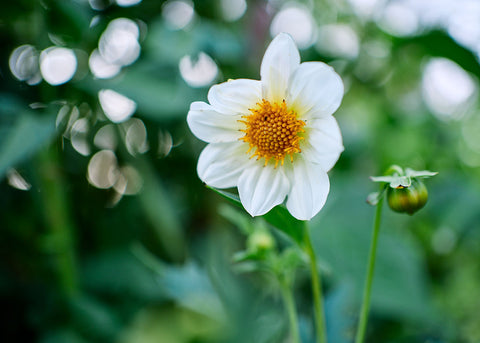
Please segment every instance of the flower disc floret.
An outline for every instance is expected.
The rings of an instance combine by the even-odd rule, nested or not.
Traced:
[[[246,134],[239,139],[250,144],[247,153],[255,149],[251,158],[256,156],[257,160],[265,158],[265,167],[272,158],[275,160],[275,168],[279,162],[283,165],[285,157],[289,155],[292,162],[294,154],[301,152],[300,141],[305,138],[300,135],[306,131],[302,128],[306,125],[303,120],[299,120],[295,111],[288,109],[284,100],[280,103],[271,103],[263,98],[262,103],[257,103],[257,107],[250,109],[251,114],[242,116],[241,123],[245,124],[245,128],[239,130]]]

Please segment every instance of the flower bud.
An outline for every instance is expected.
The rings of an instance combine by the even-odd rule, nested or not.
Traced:
[[[389,187],[387,191],[387,198],[390,208],[394,211],[401,213],[407,213],[411,215],[423,207],[426,203],[428,198],[428,194],[427,189],[423,183],[417,179],[413,178],[412,179],[411,185],[407,187],[400,186],[396,188]]]
[[[273,238],[269,232],[261,230],[259,230],[250,235],[247,240],[247,247],[250,252],[257,253],[263,253],[274,248],[275,242]]]

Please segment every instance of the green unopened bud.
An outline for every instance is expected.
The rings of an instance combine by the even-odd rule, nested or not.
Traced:
[[[275,242],[269,231],[260,230],[255,232],[248,237],[247,243],[247,247],[250,252],[257,253],[262,253],[272,249],[275,245]]]
[[[410,186],[407,187],[399,186],[396,188],[389,187],[387,191],[387,197],[388,203],[391,209],[397,212],[402,213],[407,213],[411,215],[418,211],[420,209],[426,204],[428,197],[428,193],[427,189],[423,183],[416,178],[412,178]]]

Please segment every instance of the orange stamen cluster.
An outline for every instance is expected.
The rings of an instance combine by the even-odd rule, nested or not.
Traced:
[[[246,135],[239,139],[250,144],[247,154],[254,148],[256,149],[251,157],[257,156],[257,160],[264,158],[266,166],[271,158],[275,159],[275,168],[279,162],[283,165],[285,157],[288,155],[293,163],[293,154],[301,152],[300,145],[300,140],[305,139],[300,134],[304,132],[303,126],[306,125],[304,121],[297,119],[297,114],[292,110],[288,110],[284,100],[280,103],[271,103],[263,98],[262,103],[257,103],[257,107],[250,110],[251,114],[242,116],[241,122],[245,124],[246,128],[241,130]]]

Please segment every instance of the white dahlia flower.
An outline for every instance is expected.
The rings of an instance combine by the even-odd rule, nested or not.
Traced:
[[[186,120],[192,132],[200,139],[208,143],[199,158],[197,170],[201,180],[211,187],[220,188],[237,187],[240,199],[246,210],[253,216],[263,215],[286,200],[286,207],[293,216],[300,220],[309,220],[321,210],[325,203],[330,185],[327,173],[334,165],[343,149],[341,133],[333,114],[340,105],[344,90],[342,81],[332,68],[321,62],[300,62],[299,52],[289,34],[281,33],[275,37],[265,52],[260,70],[261,80],[238,79],[212,86],[207,94],[209,103],[193,101]]]

